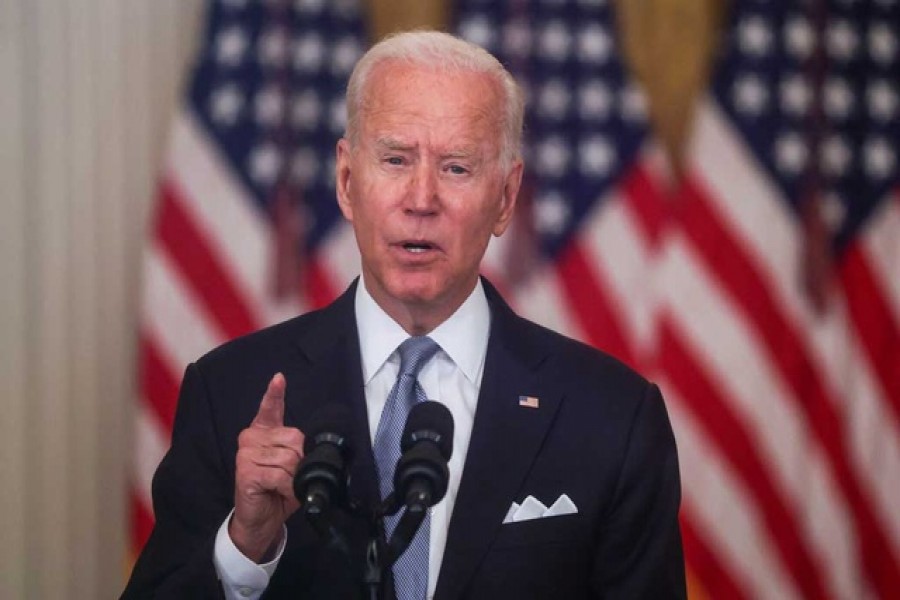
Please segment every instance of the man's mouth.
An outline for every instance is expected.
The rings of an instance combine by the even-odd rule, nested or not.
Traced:
[[[423,253],[436,248],[435,245],[426,241],[408,241],[401,244],[404,249],[412,253]]]

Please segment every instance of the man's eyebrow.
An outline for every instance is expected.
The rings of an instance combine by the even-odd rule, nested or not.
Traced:
[[[463,147],[450,150],[441,154],[442,158],[464,158],[462,159],[477,157],[479,154],[478,149],[474,147]]]
[[[392,150],[410,150],[414,148],[414,145],[397,139],[392,137],[381,137],[376,140],[376,146]]]

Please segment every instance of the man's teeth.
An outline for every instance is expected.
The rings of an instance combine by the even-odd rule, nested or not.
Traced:
[[[426,244],[415,244],[409,243],[411,244],[405,244],[404,247],[406,250],[415,253],[419,253],[424,252],[430,248],[430,246]]]

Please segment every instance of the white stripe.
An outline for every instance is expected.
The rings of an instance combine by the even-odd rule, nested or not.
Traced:
[[[671,160],[669,152],[657,142],[656,138],[650,136],[644,143],[637,159],[650,179],[658,185],[660,190],[671,190],[679,184],[678,176]]]
[[[659,272],[661,289],[667,290],[664,302],[683,340],[713,379],[715,384],[745,427],[771,477],[774,487],[785,500],[799,533],[815,560],[821,561],[828,586],[839,597],[848,597],[842,592],[851,589],[856,574],[852,569],[854,544],[847,544],[849,515],[827,467],[827,460],[817,445],[809,443],[809,433],[804,414],[797,408],[778,372],[773,369],[755,334],[722,294],[703,265],[702,259],[694,254],[688,242],[678,234],[671,234]],[[822,522],[811,529],[806,512],[811,486],[822,494],[814,500],[817,516]]]
[[[156,416],[148,406],[148,401],[142,397],[137,404],[134,426],[134,450],[132,476],[138,497],[148,510],[152,508],[152,478],[169,445],[170,435],[159,422]]]
[[[340,293],[347,287],[354,278],[360,274],[360,256],[353,229],[350,224],[345,221],[341,221],[331,228],[328,234],[319,245],[318,259],[330,274],[333,282],[337,287],[336,292]]]
[[[616,193],[599,203],[599,208],[589,215],[579,235],[579,240],[589,257],[588,263],[594,272],[594,276],[608,292],[612,304],[610,308],[616,315],[616,321],[624,326],[623,331],[626,341],[642,355],[648,353],[653,342],[654,330],[654,276],[654,259],[650,240],[645,237],[626,196]]]
[[[802,329],[815,321],[799,283],[802,272],[803,234],[781,193],[773,184],[762,166],[756,163],[755,159],[714,102],[707,100],[698,111],[695,130],[689,149],[690,175],[709,190],[714,209],[721,215],[733,238],[752,256],[765,279],[774,284],[775,300]]]
[[[571,318],[566,308],[567,304],[558,273],[553,265],[548,263],[542,263],[528,279],[514,291],[511,303],[522,316],[539,324],[562,334],[576,339],[585,340],[585,335],[581,329]]]
[[[842,364],[846,371],[837,380],[844,383],[845,396],[853,400],[847,403],[848,418],[850,425],[854,464],[873,490],[881,516],[896,556],[900,556],[900,512],[896,511],[897,500],[900,496],[900,423],[879,377],[866,359],[867,355],[855,328],[849,323],[846,327],[848,341],[841,346],[846,355]],[[857,239],[862,259],[870,268],[893,320],[894,327],[900,330],[900,272],[897,262],[900,258],[900,197],[896,193],[886,199],[879,211],[871,215],[869,223]]]
[[[871,492],[871,500],[888,539],[892,545],[895,557],[900,555],[900,512],[897,508],[900,500],[900,435],[895,414],[889,406],[877,379],[868,362],[864,359],[865,355],[859,341],[850,334],[844,345],[845,363],[843,376],[846,397],[852,399],[847,403],[844,420],[849,430],[852,466]]]
[[[683,502],[694,518],[694,522],[728,572],[732,574],[740,587],[748,592],[748,597],[769,598],[793,598],[800,597],[768,536],[763,533],[767,530],[762,516],[750,500],[751,496],[740,480],[734,477],[727,464],[721,461],[717,450],[707,442],[683,401],[670,384],[662,378],[659,383],[663,391],[676,439],[682,473]]]
[[[144,305],[142,309],[142,319],[147,332],[158,346],[162,355],[167,361],[173,373],[181,373],[187,365],[226,340],[225,334],[219,330],[209,318],[194,297],[189,286],[183,280],[179,272],[173,266],[168,256],[160,246],[158,241],[154,240],[148,249],[144,263]]]
[[[504,235],[497,237],[491,237],[481,264],[481,270],[493,280],[506,279],[506,273],[508,269],[508,260],[510,249],[518,243],[515,236],[520,235],[517,230],[521,220],[531,218],[524,213],[523,205],[519,205],[511,223]],[[536,248],[528,248],[537,254],[540,250]]]
[[[900,192],[894,192],[892,197],[883,201],[879,211],[872,215],[869,223],[858,238],[864,257],[872,269],[873,273],[884,292],[886,302],[892,312],[895,327],[900,328]]]
[[[181,192],[182,205],[193,218],[193,222],[205,232],[212,252],[221,258],[221,263],[228,271],[230,278],[259,324],[267,322],[267,305],[271,296],[267,287],[270,283],[273,247],[269,225],[249,193],[235,176],[213,142],[207,137],[189,110],[184,110],[176,117],[166,170],[169,178]]]

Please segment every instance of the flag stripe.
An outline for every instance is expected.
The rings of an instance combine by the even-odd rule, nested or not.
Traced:
[[[884,297],[891,311],[893,323],[900,324],[900,276],[898,276],[898,257],[900,257],[900,188],[895,188],[884,202],[879,213],[873,216],[863,235],[858,238],[858,242],[865,248],[865,254],[869,260],[870,267],[885,291]]]
[[[323,266],[321,261],[316,257],[310,257],[305,266],[305,288],[307,291],[307,298],[311,309],[322,308],[332,301],[338,288],[331,275],[329,270]]]
[[[560,254],[557,261],[560,283],[564,291],[567,302],[587,342],[610,353],[629,364],[633,364],[637,357],[626,340],[620,324],[620,319],[616,313],[609,293],[605,288],[605,279],[597,273],[598,266],[592,263],[581,246],[573,240]]]
[[[873,502],[880,515],[880,521],[895,550],[900,546],[900,522],[893,517],[897,514],[897,492],[900,488],[900,436],[895,419],[874,374],[858,339],[848,334],[846,338],[846,364],[842,369],[845,380],[844,394],[853,400],[846,405],[842,417],[847,425],[849,443],[852,450],[852,466],[868,484]],[[851,334],[853,328],[847,327]]]
[[[689,508],[682,507],[680,521],[684,552],[689,559],[691,569],[702,582],[704,589],[712,593],[712,598],[727,598],[731,600],[742,600],[749,597],[744,592],[742,587],[738,585],[721,562],[717,555],[703,539],[702,530],[694,525]]]
[[[826,598],[830,596],[822,585],[823,580],[820,568],[815,562],[796,528],[797,516],[788,508],[789,504],[776,489],[742,421],[728,408],[728,404],[688,350],[682,343],[667,318],[661,318],[660,352],[659,360],[668,380],[680,391],[680,396],[708,437],[746,483],[763,515],[768,530],[782,559],[798,586],[808,598]]]
[[[870,364],[877,375],[880,386],[898,424],[900,424],[900,332],[886,300],[886,294],[872,270],[865,254],[864,247],[853,243],[847,250],[839,267],[839,273],[851,317],[861,340],[863,348]]]
[[[137,497],[141,499],[149,512],[152,505],[152,481],[156,467],[164,457],[171,437],[171,430],[163,427],[152,410],[144,403],[139,408],[135,416],[135,426],[134,433],[135,441],[140,443],[143,451],[140,455],[134,457],[133,483]]]
[[[220,257],[220,262],[227,267],[234,286],[242,295],[244,301],[256,315],[264,316],[271,299],[269,280],[273,249],[271,229],[265,215],[256,205],[251,194],[228,166],[227,161],[211,138],[208,130],[198,122],[192,111],[184,109],[175,119],[165,175],[165,180],[177,182],[181,207],[204,232],[204,239],[211,252]],[[180,240],[189,246],[193,240]]]
[[[745,318],[752,323],[765,344],[772,359],[793,391],[793,397],[807,414],[811,426],[830,459],[837,481],[851,508],[860,539],[863,560],[869,575],[882,595],[900,587],[900,574],[890,572],[890,566],[898,564],[860,485],[858,477],[850,467],[842,429],[832,401],[827,395],[793,327],[782,314],[771,293],[743,248],[734,243],[721,219],[713,211],[708,197],[696,180],[686,182],[680,200],[680,224],[716,275],[723,288],[743,311]]]
[[[825,459],[817,446],[810,446],[808,427],[804,415],[790,399],[790,392],[770,363],[766,350],[756,336],[683,238],[675,231],[669,235],[666,254],[658,270],[658,284],[661,289],[688,289],[690,293],[668,294],[661,307],[680,331],[684,342],[690,346],[730,409],[746,428],[774,484],[791,505],[793,515],[804,514],[806,523],[815,518],[815,527],[797,525],[811,551],[819,557],[829,588],[836,597],[852,596],[857,575],[853,567],[854,555],[846,542],[854,537],[845,530],[849,517]],[[727,520],[718,526],[727,533],[731,528]],[[815,498],[810,500],[809,489],[817,490]],[[698,466],[684,465],[683,473]],[[699,403],[706,401],[698,389]],[[672,390],[666,389],[667,398]]]
[[[183,208],[177,184],[167,180],[162,187],[159,201],[160,211],[158,218],[158,237],[165,246],[196,296],[202,301],[205,312],[212,316],[227,337],[232,338],[252,331],[260,325],[252,315],[242,295],[234,286],[228,268],[222,264],[220,257],[210,251],[201,228],[197,226]]]
[[[202,304],[198,301],[178,270],[174,266],[165,249],[152,244],[144,259],[144,286],[145,306],[142,316],[142,325],[147,335],[159,347],[161,355],[173,373],[181,373],[187,364],[201,356],[225,340],[224,334],[202,309]]]
[[[763,598],[776,597],[793,598],[799,595],[769,535],[759,508],[746,486],[694,417],[693,410],[684,401],[681,390],[661,372],[657,381],[667,390],[666,402],[673,428],[677,432],[679,459],[684,466],[682,476],[682,510],[692,517],[692,522],[703,533],[706,543],[722,564],[722,568],[748,596]],[[703,570],[702,560],[696,556],[691,558],[693,567]],[[726,597],[713,588],[707,588],[712,598]]]
[[[594,266],[594,276],[603,282],[603,288],[631,353],[631,365],[641,367],[650,351],[653,332],[653,286],[648,284],[652,281],[654,262],[656,258],[652,242],[647,238],[646,229],[641,223],[643,217],[633,209],[635,204],[630,196],[618,196],[605,203],[587,219],[583,232],[578,236],[580,247],[585,251],[587,260]]]
[[[144,394],[154,400],[149,405],[169,432],[173,426],[178,397],[179,383],[166,363],[161,352],[150,336],[143,332],[139,335],[139,373],[141,388]]]
[[[360,256],[352,226],[345,221],[335,225],[310,258],[311,268],[307,275],[307,290],[316,297],[312,298],[314,306],[321,306],[337,296],[337,293],[345,289],[353,279],[361,273]]]
[[[622,178],[621,185],[623,195],[628,198],[628,205],[637,217],[636,222],[642,226],[644,237],[652,244],[658,243],[664,230],[668,218],[667,213],[668,208],[665,203],[665,195],[658,182],[650,174],[647,166],[642,162],[635,162]]]
[[[584,339],[584,335],[574,321],[572,313],[562,309],[566,304],[564,293],[560,280],[560,275],[553,265],[544,264],[522,285],[515,289],[510,298],[511,305],[523,316],[563,334],[578,339]]]
[[[145,544],[149,538],[153,528],[154,521],[152,512],[149,507],[136,489],[132,487],[129,496],[129,506],[131,529],[130,535],[133,549],[136,555]]]

